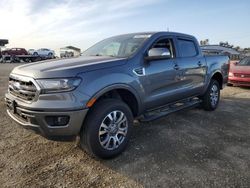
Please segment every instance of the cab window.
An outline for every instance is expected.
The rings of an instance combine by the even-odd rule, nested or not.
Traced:
[[[178,40],[178,45],[181,58],[182,57],[193,57],[197,55],[198,53],[196,46],[194,42],[195,41],[183,39],[178,39],[177,42]]]

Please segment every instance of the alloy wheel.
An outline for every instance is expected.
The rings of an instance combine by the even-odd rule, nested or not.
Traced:
[[[217,85],[214,84],[211,89],[210,96],[211,105],[213,106],[213,107],[217,105],[219,97],[219,90],[217,86]]]
[[[99,131],[99,141],[101,145],[104,149],[111,150],[113,150],[119,147],[123,142],[124,141],[128,131],[128,121],[126,116],[123,112],[116,110],[111,112],[103,119],[103,120],[100,126]]]

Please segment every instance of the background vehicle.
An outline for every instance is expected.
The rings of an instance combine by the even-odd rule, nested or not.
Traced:
[[[28,52],[30,55],[34,55],[33,54],[35,50],[36,49],[29,49]]]
[[[211,111],[217,108],[220,96],[220,91],[227,82],[228,78],[229,60],[227,56],[203,56],[196,39],[192,36],[184,34],[168,32],[140,33],[122,35],[103,40],[87,50],[78,58],[62,59],[51,62],[49,61],[16,67],[10,75],[8,92],[5,96],[9,116],[22,125],[38,129],[44,136],[71,136],[80,134],[81,147],[93,155],[104,158],[114,157],[122,152],[127,145],[132,129],[134,117],[140,121],[150,121],[161,117],[173,112],[201,104],[205,110]]]
[[[238,62],[232,63],[230,65],[229,76],[228,85],[243,86],[250,86],[250,57],[247,57]]]
[[[52,58],[55,56],[55,52],[52,50],[46,48],[43,48],[33,51],[33,55],[38,56]]]
[[[12,49],[7,49],[2,51],[2,55],[28,55],[28,52],[23,48],[10,48]]]

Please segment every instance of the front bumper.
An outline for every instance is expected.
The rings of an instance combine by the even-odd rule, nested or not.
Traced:
[[[250,78],[246,78],[236,77],[229,77],[228,83],[236,86],[250,86]]]
[[[13,105],[13,101],[7,98],[5,98],[5,99],[7,106],[7,112],[10,117],[19,124],[27,128],[29,128],[38,132],[42,135],[46,137],[65,137],[78,135],[82,126],[85,117],[88,111],[88,109],[73,110],[63,111],[48,111],[50,112],[34,110],[26,109],[17,105]],[[55,126],[50,125],[46,119],[46,117],[55,117],[61,116],[65,116],[69,117],[68,123],[62,126]]]

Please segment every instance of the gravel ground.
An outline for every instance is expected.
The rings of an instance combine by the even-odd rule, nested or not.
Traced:
[[[131,141],[127,149],[123,154],[112,160],[99,160],[91,158],[79,148],[79,140],[65,142],[51,141],[21,127],[7,117],[3,96],[7,87],[8,74],[16,64],[0,64],[0,179],[1,187],[250,187],[250,96],[250,88],[227,87],[222,91],[221,102],[218,109],[214,112],[207,112],[197,108],[195,109],[182,111],[150,123],[140,124],[135,124]]]

